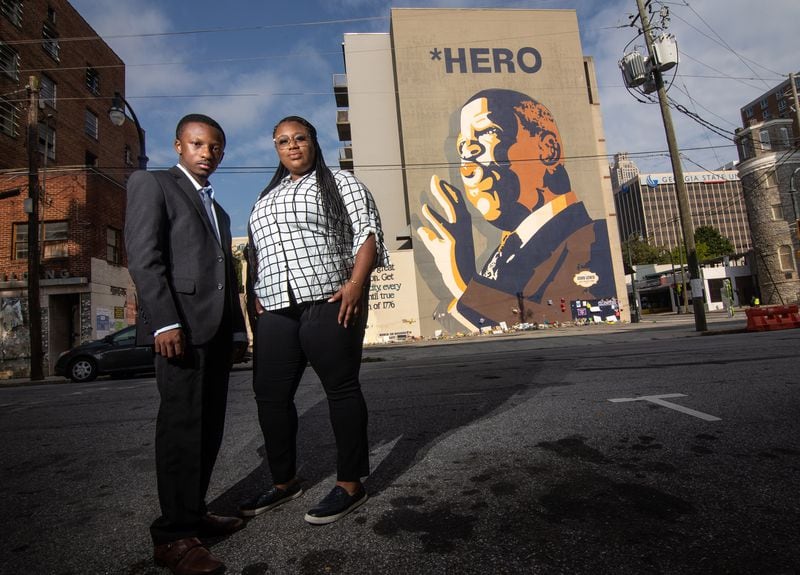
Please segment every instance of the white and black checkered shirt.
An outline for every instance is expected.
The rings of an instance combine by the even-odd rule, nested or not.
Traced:
[[[294,182],[288,176],[277,186],[255,203],[249,219],[250,230],[257,260],[258,277],[255,283],[255,293],[265,310],[275,310],[290,307],[289,285],[298,303],[324,300],[336,293],[349,278],[353,268],[355,255],[371,233],[375,235],[378,252],[375,267],[388,265],[388,255],[384,243],[379,214],[374,199],[368,189],[349,172],[332,170],[350,221],[335,227],[324,214],[314,171]]]

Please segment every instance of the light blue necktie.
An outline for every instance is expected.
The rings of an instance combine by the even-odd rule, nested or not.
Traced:
[[[200,189],[201,198],[205,208],[207,216],[218,240],[221,241],[214,214],[213,207],[213,189],[211,186],[207,186]]]

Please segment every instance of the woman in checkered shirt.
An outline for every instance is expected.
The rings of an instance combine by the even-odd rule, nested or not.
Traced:
[[[366,405],[360,388],[359,375],[367,313],[368,282],[373,268],[389,264],[377,209],[370,191],[349,172],[329,169],[325,164],[314,126],[301,117],[293,116],[282,119],[272,132],[280,166],[254,206],[249,219],[251,287],[248,291],[255,317],[254,389],[273,485],[239,506],[243,516],[255,516],[301,495],[304,491],[296,473],[296,440],[298,419],[293,395],[309,362],[325,387],[337,448],[337,481],[331,492],[304,516],[312,524],[332,523],[362,504],[368,497],[360,480],[369,473]]]

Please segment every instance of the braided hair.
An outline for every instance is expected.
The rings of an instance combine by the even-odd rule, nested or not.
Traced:
[[[314,169],[323,207],[323,211],[330,221],[340,224],[347,219],[345,207],[335,179],[331,171],[326,165],[321,148],[318,141],[316,128],[305,119],[299,116],[287,116],[278,121],[273,130],[273,138],[282,123],[293,122],[303,125],[308,131],[314,150]],[[259,197],[262,197],[278,185],[290,172],[281,162],[272,178]]]
[[[314,149],[314,170],[323,212],[328,223],[327,232],[329,239],[329,247],[333,253],[337,253],[339,258],[345,260],[349,258],[352,241],[352,226],[334,175],[325,163],[322,151],[318,141],[316,128],[307,120],[299,116],[287,116],[278,121],[273,130],[273,138],[281,124],[289,122],[299,123],[307,129]],[[289,174],[289,170],[280,162],[276,171],[264,190],[260,193],[259,200],[279,185]]]

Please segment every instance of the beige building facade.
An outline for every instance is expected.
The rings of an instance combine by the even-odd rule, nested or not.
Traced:
[[[393,264],[388,283],[403,285],[394,297],[403,310],[390,321],[382,315],[397,308],[371,309],[371,338],[397,338],[402,333],[425,337],[533,323],[586,319],[596,321],[628,319],[627,300],[593,62],[582,54],[575,10],[392,9],[390,34],[354,34],[344,36],[346,88],[336,90],[345,154],[357,176],[368,185],[378,203]]]

